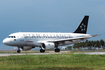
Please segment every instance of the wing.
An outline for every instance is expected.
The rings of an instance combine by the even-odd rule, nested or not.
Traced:
[[[49,40],[45,41],[38,41],[41,43],[49,42],[49,43],[55,43],[59,46],[62,46],[72,44],[85,40],[89,38],[99,36],[99,34],[95,35],[93,35],[82,37],[69,38],[63,39],[50,40],[50,41]]]
[[[99,36],[99,34],[95,35],[94,35],[83,37],[71,38],[66,39],[62,39],[50,41],[47,42],[57,43],[60,47],[61,46],[72,44],[85,40],[89,38]]]

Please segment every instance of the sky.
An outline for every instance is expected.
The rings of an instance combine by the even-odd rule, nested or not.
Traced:
[[[105,4],[105,0],[0,0],[0,49],[11,49],[14,47],[7,46],[2,43],[3,39],[7,37],[8,37],[8,35],[12,33],[21,31],[22,32],[74,32],[85,15],[89,15],[89,22],[88,29],[87,33],[92,35],[97,34],[102,34],[101,36],[95,37],[88,40],[96,40],[105,39]]]

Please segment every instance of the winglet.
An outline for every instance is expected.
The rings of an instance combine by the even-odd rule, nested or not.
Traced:
[[[84,17],[77,29],[76,29],[74,33],[79,33],[86,34],[87,32],[88,22],[89,16],[84,16]]]

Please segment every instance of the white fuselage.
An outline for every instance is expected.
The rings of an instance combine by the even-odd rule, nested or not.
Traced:
[[[37,47],[41,46],[41,42],[53,41],[60,40],[65,39],[63,40],[69,39],[83,37],[88,37],[85,39],[92,37],[92,36],[88,34],[84,34],[72,33],[46,33],[42,32],[44,33],[39,32],[41,33],[33,32],[19,32],[11,34],[10,33],[9,37],[4,39],[3,42],[5,44],[11,46],[33,46]],[[74,42],[73,42],[65,41],[65,44],[61,44],[61,46],[64,45],[66,45],[74,43]],[[77,42],[80,40],[76,41],[78,40],[74,41]]]

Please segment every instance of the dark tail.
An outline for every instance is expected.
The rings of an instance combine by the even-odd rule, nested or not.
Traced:
[[[78,27],[75,31],[74,33],[79,33],[86,34],[87,33],[87,29],[89,16],[84,16],[84,17],[82,21]]]

